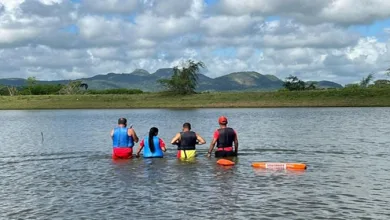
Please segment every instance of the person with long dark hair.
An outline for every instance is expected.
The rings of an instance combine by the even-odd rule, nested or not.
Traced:
[[[140,145],[137,151],[136,156],[137,157],[139,157],[142,149],[144,150],[143,157],[146,158],[162,158],[163,156],[163,152],[167,151],[166,150],[165,143],[162,139],[158,137],[158,128],[154,127],[151,127],[149,131],[149,135],[142,140],[141,139]]]

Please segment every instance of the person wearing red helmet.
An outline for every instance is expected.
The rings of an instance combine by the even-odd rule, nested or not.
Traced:
[[[210,157],[214,147],[217,145],[217,149],[215,152],[215,157],[232,157],[237,156],[238,148],[238,139],[237,134],[235,130],[229,127],[227,127],[228,121],[226,117],[225,116],[221,116],[218,120],[220,127],[220,128],[215,131],[210,146],[207,156]],[[234,144],[234,152],[233,149],[233,142]]]

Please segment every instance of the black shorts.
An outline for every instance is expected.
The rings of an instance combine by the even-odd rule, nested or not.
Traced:
[[[217,158],[222,157],[235,157],[238,155],[233,151],[215,151],[215,156],[216,158],[219,157]]]

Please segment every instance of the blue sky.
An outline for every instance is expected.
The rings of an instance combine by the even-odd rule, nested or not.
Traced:
[[[86,77],[109,72],[131,72],[135,69],[142,68],[152,73],[160,68],[172,67],[187,59],[202,60],[207,66],[206,76],[215,77],[238,71],[254,71],[264,74],[272,74],[282,79],[290,74],[295,74],[305,80],[329,80],[344,84],[358,81],[369,73],[375,72],[378,78],[386,78],[382,71],[390,66],[389,38],[390,34],[390,2],[379,0],[335,0],[335,4],[323,1],[300,0],[301,6],[297,1],[273,0],[243,0],[239,1],[225,0],[141,0],[128,0],[124,1],[112,0],[38,0],[22,2],[0,0],[5,9],[0,15],[0,32],[3,36],[0,40],[0,77],[25,77],[32,76],[46,80]]]
[[[367,25],[355,25],[351,27],[351,30],[355,31],[359,33],[363,36],[366,37],[375,36],[382,42],[386,42],[388,39],[388,33],[387,35],[384,31],[385,28],[390,28],[390,19],[384,19],[386,20],[375,21],[374,23]]]

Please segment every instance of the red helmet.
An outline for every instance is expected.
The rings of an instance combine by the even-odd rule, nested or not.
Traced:
[[[218,120],[219,124],[227,124],[228,122],[227,118],[224,116],[220,116]]]

